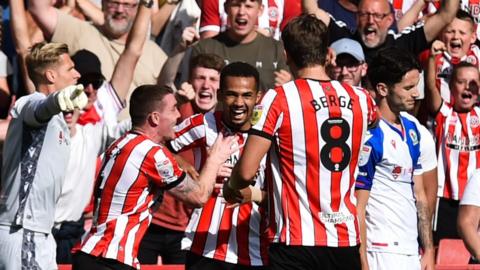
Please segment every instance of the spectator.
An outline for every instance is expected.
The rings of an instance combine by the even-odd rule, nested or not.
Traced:
[[[257,31],[265,35],[265,36],[274,38],[278,40],[280,39],[281,31],[290,19],[301,14],[301,5],[300,1],[292,0],[278,0],[274,1],[262,0],[260,4],[263,6],[263,11],[258,20]],[[225,5],[227,1],[223,0],[204,0],[202,3],[202,11],[200,23],[200,35],[202,39],[211,38],[226,30],[229,26]]]
[[[96,203],[93,226],[88,233],[83,236],[78,250],[73,257],[73,268],[78,269],[135,269],[140,267],[137,258],[139,244],[150,223],[151,217],[150,208],[157,199],[160,191],[167,189],[178,199],[197,207],[203,206],[207,201],[213,189],[217,172],[232,152],[237,151],[239,147],[233,147],[234,136],[224,138],[220,135],[213,147],[197,182],[179,168],[171,153],[163,145],[169,140],[174,138],[174,126],[179,115],[173,91],[169,88],[152,85],[144,85],[134,91],[131,100],[130,113],[132,121],[132,130],[113,143],[106,151],[102,166],[94,191]]]
[[[480,163],[476,161],[479,154],[479,140],[477,119],[480,114],[480,108],[476,105],[478,98],[478,91],[480,83],[480,77],[478,67],[466,62],[460,62],[454,69],[449,83],[453,104],[449,104],[442,100],[439,92],[435,87],[435,57],[446,50],[445,44],[440,41],[435,41],[432,46],[427,72],[427,97],[429,101],[427,106],[436,123],[435,133],[437,146],[438,164],[438,192],[439,200],[434,225],[434,236],[436,244],[441,238],[459,238],[456,225],[459,201],[462,197],[466,183]]]
[[[354,176],[358,162],[358,155],[367,127],[375,125],[378,117],[374,103],[366,91],[359,89],[349,89],[334,81],[330,81],[325,71],[325,64],[327,53],[327,27],[313,15],[302,15],[289,22],[282,35],[290,68],[297,79],[267,92],[263,98],[257,113],[259,119],[251,130],[242,155],[233,170],[230,180],[223,185],[223,195],[228,202],[238,202],[243,196],[237,191],[250,185],[264,155],[272,147],[270,159],[273,172],[272,186],[267,189],[270,207],[275,210],[270,221],[276,229],[269,251],[270,269],[294,268],[299,269],[360,269],[360,259],[358,249],[359,239],[353,191]]]
[[[466,12],[460,9],[457,13],[456,17],[442,32],[439,39],[445,44],[446,48],[443,52],[435,56],[436,67],[435,72],[435,88],[439,91],[442,98],[446,103],[452,103],[450,90],[449,87],[449,82],[454,65],[461,61],[466,61],[472,63],[480,69],[480,50],[474,43],[476,39],[475,28],[476,26],[472,17]]]
[[[54,41],[66,42],[71,48],[72,54],[79,50],[84,49],[92,52],[98,56],[102,65],[102,73],[107,79],[111,79],[115,65],[121,53],[125,48],[126,41],[139,5],[143,5],[149,7],[153,5],[153,0],[103,0],[102,5],[105,21],[104,25],[96,27],[87,22],[81,21],[67,14],[60,12],[50,4],[51,0],[31,0],[29,9],[46,36]],[[152,41],[148,40],[146,42],[140,58],[138,66],[134,71],[134,75],[129,93],[136,87],[143,84],[154,84],[165,60],[166,56],[162,50]]]
[[[79,76],[68,54],[68,48],[65,44],[55,43],[40,43],[33,46],[26,60],[28,70],[37,92],[19,99],[11,111],[11,119],[4,148],[0,199],[0,268],[9,269],[35,268],[56,269],[55,256],[55,243],[51,234],[54,221],[55,206],[60,194],[70,152],[70,135],[67,125],[61,112],[71,111],[75,108],[83,109],[88,99],[80,86],[74,86]]]
[[[405,29],[402,33],[398,34],[388,31],[389,27],[393,24],[394,18],[387,0],[361,0],[358,7],[357,20],[358,28],[353,36],[343,23],[334,21],[324,10],[319,9],[315,0],[302,0],[303,5],[305,12],[314,14],[329,27],[330,43],[344,37],[348,37],[356,40],[362,45],[366,58],[367,64],[373,58],[379,49],[386,47],[398,47],[417,55],[424,50],[428,48],[429,43],[433,41],[443,28],[452,21],[458,9],[460,0],[451,0],[445,1],[444,5],[436,14],[432,16],[423,24],[419,24]]]
[[[261,85],[260,90],[266,90],[284,82],[288,81],[291,77],[287,70],[283,48],[281,43],[258,33],[255,29],[257,20],[262,12],[261,0],[227,0],[225,3],[225,10],[227,14],[227,19],[230,26],[227,30],[212,38],[202,40],[192,48],[192,58],[201,53],[212,53],[221,56],[227,64],[231,62],[240,61],[248,63],[257,68],[260,74]]]
[[[333,79],[348,84],[352,86],[362,86],[362,81],[367,73],[367,65],[365,62],[365,57],[361,45],[357,41],[350,39],[344,38],[332,43],[330,47],[334,50],[336,57],[335,61],[336,65],[331,67],[333,76]]]
[[[377,91],[377,101],[382,118],[376,128],[369,130],[369,136],[361,151],[359,162],[359,172],[356,183],[357,206],[362,240],[361,250],[362,262],[362,269],[434,269],[434,249],[431,231],[431,217],[422,177],[423,172],[420,162],[420,145],[421,135],[418,121],[402,116],[400,112],[413,110],[415,99],[419,94],[417,87],[420,77],[420,64],[407,52],[393,48],[389,48],[380,51],[372,61],[368,72],[368,76],[373,88]],[[418,241],[419,237],[424,250],[420,261]]]

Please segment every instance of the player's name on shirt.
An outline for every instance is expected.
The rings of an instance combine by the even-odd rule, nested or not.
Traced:
[[[315,111],[318,111],[322,109],[327,109],[332,106],[336,107],[345,108],[352,110],[352,101],[349,97],[343,96],[321,96],[321,97],[311,100],[310,104],[314,107]]]
[[[458,136],[454,134],[447,134],[445,140],[446,147],[450,148],[451,149],[462,151],[476,151],[480,149],[480,135],[474,135],[470,138],[466,137]]]

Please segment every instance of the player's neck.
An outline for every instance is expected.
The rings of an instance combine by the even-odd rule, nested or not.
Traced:
[[[297,78],[310,79],[320,80],[323,81],[328,81],[332,79],[326,74],[325,67],[320,65],[314,65],[316,66],[311,66],[303,68],[296,70],[295,74]]]
[[[383,107],[385,106],[381,106],[380,105],[379,110],[383,119],[390,124],[395,127],[400,128],[402,127],[399,113],[394,112],[388,108]]]

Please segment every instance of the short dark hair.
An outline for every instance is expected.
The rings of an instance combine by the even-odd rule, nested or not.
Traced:
[[[189,67],[190,74],[192,74],[193,69],[198,67],[202,67],[204,68],[217,70],[220,73],[224,66],[225,66],[225,62],[223,58],[215,54],[203,53],[201,53],[191,58],[190,62]]]
[[[406,73],[417,68],[420,72],[421,68],[415,57],[409,52],[395,47],[391,47],[379,50],[376,56],[372,60],[368,67],[367,76],[370,81],[372,87],[374,90],[379,83],[383,83],[390,87],[401,81]]]
[[[304,68],[313,65],[320,65],[324,66],[325,64],[328,48],[328,30],[326,25],[312,14],[304,14],[293,19],[287,24],[282,33],[283,44],[289,57],[298,68]]]
[[[224,67],[221,72],[220,77],[220,92],[226,87],[226,77],[238,77],[255,78],[255,90],[258,91],[260,82],[259,73],[256,68],[249,64],[244,62],[233,62]]]
[[[453,66],[453,68],[450,79],[450,84],[453,83],[454,79],[455,81],[457,77],[457,75],[460,69],[465,68],[473,68],[477,70],[479,69],[473,64],[469,62],[463,61],[462,61],[457,64]]]
[[[467,21],[471,24],[474,29],[475,27],[475,21],[471,14],[466,11],[462,9],[459,9],[456,14],[456,18],[460,20]]]
[[[148,115],[153,112],[158,108],[158,103],[162,102],[165,96],[169,94],[173,94],[174,92],[171,88],[167,86],[153,85],[143,85],[136,88],[133,92],[131,96],[130,101],[129,113],[131,117],[133,127],[139,126],[145,123]]]

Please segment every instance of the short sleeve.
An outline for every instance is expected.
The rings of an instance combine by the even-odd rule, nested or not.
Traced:
[[[199,32],[212,31],[216,32],[220,32],[221,26],[221,21],[219,9],[219,1],[217,0],[204,0],[202,3],[202,9],[200,21],[200,27]]]
[[[460,202],[460,205],[471,205],[480,207],[480,171],[478,168],[472,175],[469,179],[466,186],[464,191],[463,196]]]
[[[155,153],[153,157],[154,165],[155,163],[156,175],[152,175],[152,180],[159,186],[168,189],[172,188],[176,186],[184,180],[186,174],[178,165],[172,154],[168,150],[164,148],[159,148]]]
[[[188,118],[183,121],[175,127],[175,138],[168,143],[168,147],[172,152],[177,153],[181,151],[195,147],[200,146],[205,143],[206,137],[206,126],[205,119],[207,116],[214,116],[210,113],[206,114],[207,115],[199,114],[195,115]]]
[[[355,189],[371,190],[376,169],[376,165],[381,161],[381,151],[377,148],[380,147],[381,143],[375,143],[374,137],[370,137],[362,147],[360,152],[358,166],[359,166],[359,170],[355,185]]]
[[[427,129],[423,125],[419,125],[420,139],[420,153],[419,162],[421,165],[424,172],[429,171],[437,167],[436,146],[433,137]]]
[[[253,125],[249,133],[254,135],[258,135],[264,137],[268,139],[273,139],[274,134],[275,134],[281,125],[283,116],[281,100],[283,95],[280,95],[277,90],[269,90],[262,99],[261,103],[256,106],[253,113],[252,120]]]

